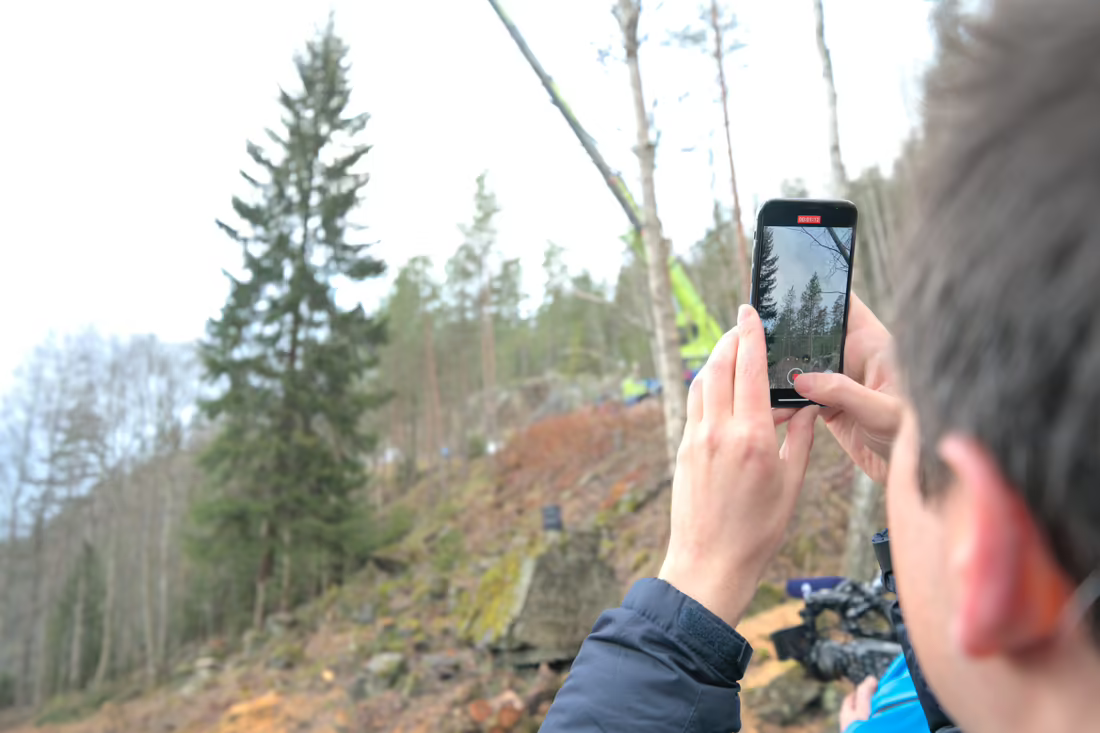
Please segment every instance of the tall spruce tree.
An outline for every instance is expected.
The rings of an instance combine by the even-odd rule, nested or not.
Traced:
[[[221,430],[203,458],[213,492],[200,505],[197,518],[208,550],[228,545],[234,555],[247,558],[253,576],[252,619],[260,627],[270,598],[268,583],[276,574],[280,581],[280,606],[286,607],[294,591],[294,567],[322,568],[323,577],[335,580],[364,544],[365,526],[354,493],[366,480],[360,458],[375,440],[362,429],[364,413],[382,401],[379,395],[363,387],[363,377],[375,364],[375,347],[384,341],[384,325],[357,306],[348,310],[337,306],[334,289],[338,282],[359,282],[382,274],[385,265],[367,253],[368,245],[349,241],[349,234],[359,229],[347,220],[361,200],[368,177],[360,166],[370,147],[360,141],[369,115],[349,113],[348,47],[336,34],[331,20],[295,59],[300,90],[279,92],[283,129],[266,131],[274,154],[250,142],[246,152],[262,174],[241,173],[254,192],[251,200],[233,197],[232,207],[245,226],[238,229],[218,220],[218,226],[243,249],[245,277],[230,278],[230,294],[219,318],[210,320],[201,352],[207,378],[224,390],[201,405]]]
[[[776,334],[777,319],[779,314],[774,292],[777,284],[778,262],[778,254],[774,253],[773,233],[771,228],[765,228],[761,240],[761,261],[760,272],[757,285],[758,289],[758,312],[759,316],[766,326],[766,345],[770,355],[775,340]]]

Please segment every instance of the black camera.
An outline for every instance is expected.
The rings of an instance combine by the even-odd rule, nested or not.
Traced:
[[[872,544],[881,572],[880,577],[869,584],[841,578],[794,581],[788,584],[788,594],[803,598],[805,606],[800,612],[803,623],[771,634],[779,660],[793,659],[799,662],[811,677],[823,681],[847,679],[857,684],[870,675],[881,679],[888,666],[900,655],[904,655],[908,670],[931,733],[942,733],[957,730],[928,687],[911,645],[896,595],[896,585],[892,565],[888,529],[873,535]]]
[[[891,600],[878,583],[863,583],[837,578],[835,584],[818,582],[813,590],[808,584],[802,595],[805,605],[800,612],[802,624],[772,633],[771,637],[779,660],[794,659],[800,663],[811,677],[826,682],[844,678],[857,684],[870,675],[881,677],[887,668],[902,651],[889,617]],[[800,582],[796,580],[789,584],[788,593],[799,586]]]

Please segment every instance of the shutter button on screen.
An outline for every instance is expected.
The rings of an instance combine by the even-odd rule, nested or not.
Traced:
[[[803,373],[802,369],[796,367],[789,372],[787,376],[789,383],[793,386],[795,381],[797,377]]]

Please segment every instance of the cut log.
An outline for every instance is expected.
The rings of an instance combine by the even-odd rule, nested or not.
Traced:
[[[468,707],[468,712],[470,717],[476,724],[481,725],[487,722],[493,713],[492,707],[488,701],[483,699],[479,699],[470,703]]]
[[[524,710],[520,704],[509,702],[502,705],[497,714],[497,721],[498,727],[509,731],[517,725],[522,717]]]

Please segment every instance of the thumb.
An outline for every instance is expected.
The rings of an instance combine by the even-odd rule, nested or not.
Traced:
[[[869,716],[871,711],[871,704],[872,698],[877,689],[878,681],[874,676],[867,676],[855,690],[855,696],[854,707],[857,712]]]
[[[798,376],[794,383],[794,388],[800,395],[826,407],[838,409],[847,413],[867,430],[893,432],[896,428],[899,417],[900,403],[895,397],[869,389],[842,374],[829,374],[808,372]]]

